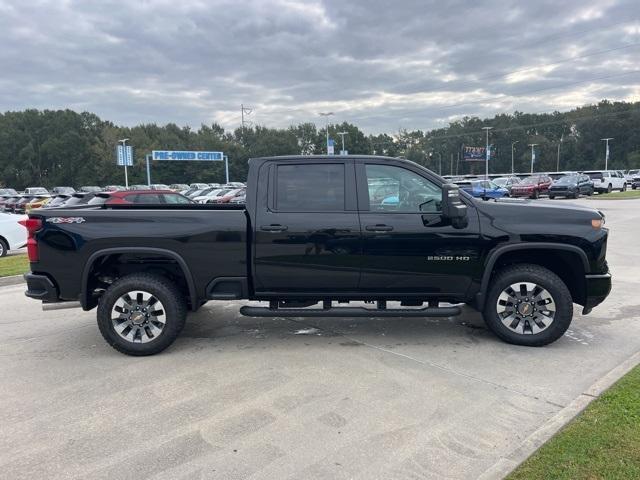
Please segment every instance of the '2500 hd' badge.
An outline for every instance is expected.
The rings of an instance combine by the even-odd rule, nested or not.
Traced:
[[[51,217],[46,220],[47,223],[60,224],[75,224],[73,223],[79,224],[85,222],[85,218],[81,217]]]

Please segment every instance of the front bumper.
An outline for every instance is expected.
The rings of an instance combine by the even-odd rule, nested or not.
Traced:
[[[27,284],[27,288],[25,295],[28,297],[50,303],[60,302],[58,291],[51,279],[44,275],[30,273],[26,273],[24,276]]]
[[[585,275],[586,295],[585,303],[583,311],[583,314],[587,314],[596,306],[603,302],[609,294],[611,290],[611,273],[605,273],[603,274],[589,274]]]

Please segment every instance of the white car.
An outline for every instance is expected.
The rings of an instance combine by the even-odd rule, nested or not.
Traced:
[[[27,232],[26,228],[18,223],[21,220],[28,218],[26,215],[13,215],[4,213],[0,213],[0,257],[5,256],[9,250],[13,250],[21,248],[25,246],[27,242]]]
[[[614,190],[626,191],[627,181],[625,177],[621,172],[612,170],[605,170],[603,171],[588,171],[582,172],[590,177],[594,185],[594,190],[600,193],[608,193]]]
[[[197,203],[205,204],[219,196],[229,192],[229,189],[219,188],[213,188],[209,191],[203,191],[204,195],[199,195],[191,198]]]

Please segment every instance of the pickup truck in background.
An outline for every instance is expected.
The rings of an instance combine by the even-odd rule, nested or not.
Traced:
[[[33,210],[26,222],[31,273],[26,274],[27,296],[43,301],[45,309],[72,306],[89,310],[97,307],[97,324],[106,341],[120,352],[132,355],[150,355],[166,349],[180,333],[188,313],[213,300],[249,300],[266,302],[265,306],[242,306],[241,314],[257,317],[449,317],[461,313],[460,304],[468,304],[482,312],[486,324],[500,339],[519,345],[542,346],[562,337],[572,319],[574,303],[582,306],[584,315],[605,299],[611,289],[611,278],[605,258],[608,232],[601,213],[591,208],[507,199],[479,201],[423,167],[406,160],[371,156],[293,156],[251,159],[245,204],[171,205],[117,205]]]

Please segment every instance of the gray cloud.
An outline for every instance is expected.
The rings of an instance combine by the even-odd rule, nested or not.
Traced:
[[[432,128],[465,115],[486,116],[516,110],[538,112],[565,109],[603,99],[640,100],[640,12],[636,0],[540,0],[532,2],[510,0],[468,1],[319,1],[273,0],[268,1],[160,0],[143,2],[107,1],[103,2],[0,0],[0,66],[0,110],[34,108],[69,108],[92,111],[117,123],[170,122],[195,126],[216,121],[228,128],[238,127],[241,102],[254,107],[253,122],[277,127],[304,121],[320,122],[318,111],[335,111],[335,121],[353,121],[369,132],[392,132],[400,128]]]

